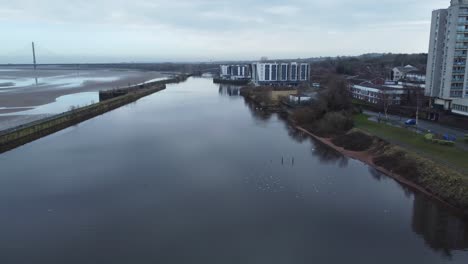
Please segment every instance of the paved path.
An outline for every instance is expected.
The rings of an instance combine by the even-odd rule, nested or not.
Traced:
[[[17,116],[0,116],[0,133],[5,130],[9,129],[32,122],[45,118],[52,116],[53,115],[19,115]]]

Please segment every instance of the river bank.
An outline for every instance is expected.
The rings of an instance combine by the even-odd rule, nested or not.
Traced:
[[[423,157],[405,148],[390,143],[374,135],[353,128],[352,106],[345,111],[338,111],[339,107],[327,109],[327,106],[318,106],[321,104],[328,105],[318,100],[313,106],[297,109],[287,109],[278,103],[273,104],[266,92],[256,91],[254,97],[252,92],[242,93],[246,99],[251,101],[260,106],[263,111],[272,112],[282,112],[288,115],[288,119],[294,127],[346,156],[360,161],[403,184],[419,191],[435,199],[452,208],[456,208],[462,215],[468,216],[468,183],[465,176],[450,168]],[[329,98],[330,102],[337,101],[337,92],[333,92],[334,96],[324,95],[321,100]],[[279,107],[282,111],[270,111]]]
[[[419,191],[456,211],[464,216],[468,216],[467,205],[465,201],[466,197],[462,198],[465,200],[457,199],[446,200],[449,195],[448,190],[438,190],[438,194],[434,193],[434,190],[429,190],[430,184],[430,181],[423,185],[416,183],[404,176],[394,172],[393,168],[383,165],[384,166],[376,164],[375,160],[381,158],[377,153],[377,149],[385,145],[390,148],[397,148],[396,146],[389,144],[378,138],[374,137],[374,139],[381,142],[371,144],[365,151],[355,151],[347,149],[342,146],[338,146],[333,143],[333,138],[328,138],[320,137],[299,126],[295,126],[298,130],[312,137],[316,140],[342,154],[350,158],[358,160],[370,166],[380,172],[392,178],[398,182]],[[456,186],[457,187],[463,188],[459,193],[467,193],[466,187]],[[444,168],[449,173],[456,174],[458,173],[447,168]],[[396,151],[405,151],[405,154],[411,155],[401,148]],[[362,132],[356,129],[354,132]],[[427,163],[431,161],[423,160]],[[402,160],[397,161],[402,163]],[[441,188],[440,186],[435,188]]]

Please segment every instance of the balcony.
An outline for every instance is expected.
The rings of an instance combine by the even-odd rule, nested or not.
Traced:
[[[468,37],[464,37],[466,38],[457,38],[456,41],[459,42],[468,42]]]
[[[457,74],[455,73],[464,74],[465,72],[465,70],[453,70],[452,73]]]
[[[461,16],[468,16],[468,11],[460,11],[458,15]]]
[[[462,91],[463,90],[463,86],[460,87],[456,86],[451,86],[451,88],[449,89],[453,90]]]

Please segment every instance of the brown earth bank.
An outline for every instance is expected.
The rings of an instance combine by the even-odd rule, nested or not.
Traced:
[[[297,129],[311,136],[317,140],[330,147],[349,157],[363,162],[373,167],[379,171],[393,178],[399,182],[412,188],[418,190],[452,208],[465,216],[468,216],[468,184],[461,174],[451,169],[428,160],[397,146],[390,144],[385,141],[361,131],[356,128],[343,135],[331,138],[321,137],[314,134],[302,127],[298,126]]]

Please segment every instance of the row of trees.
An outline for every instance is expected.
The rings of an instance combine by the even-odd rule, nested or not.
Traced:
[[[352,115],[353,111],[353,107],[345,81],[337,76],[333,76],[327,84],[325,89],[320,92],[318,98],[305,107],[297,110],[293,113],[292,117],[299,125],[304,127],[316,134],[322,136],[329,136],[338,135],[344,133],[353,127],[353,120]]]

